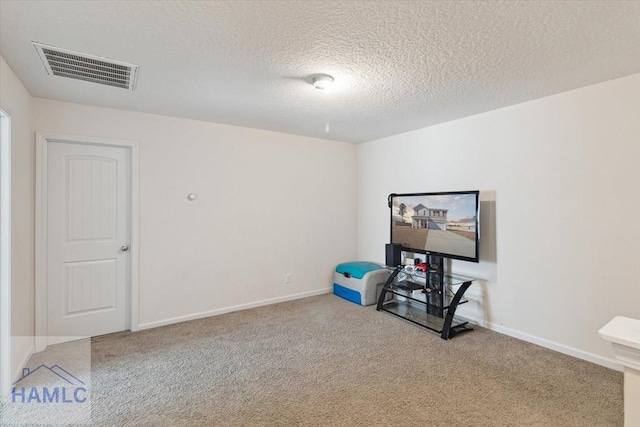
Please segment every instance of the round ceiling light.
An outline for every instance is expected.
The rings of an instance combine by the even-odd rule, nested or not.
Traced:
[[[326,74],[318,74],[313,77],[312,82],[313,86],[317,89],[324,90],[328,88],[333,84],[334,80],[335,79],[331,76]]]

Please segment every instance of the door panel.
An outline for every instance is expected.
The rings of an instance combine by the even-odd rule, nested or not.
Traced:
[[[131,166],[130,151],[126,148],[62,142],[49,142],[47,165],[47,331],[49,344],[66,340],[58,337],[79,337],[94,336],[128,329],[129,265],[130,253],[121,250],[122,245],[129,245],[130,227],[130,198]]]
[[[117,309],[117,303],[116,299],[117,291],[117,259],[107,259],[105,260],[96,260],[65,263],[66,271],[66,279],[67,306],[66,315],[69,315],[81,313],[85,314],[93,311],[108,309]]]
[[[86,240],[113,239],[117,238],[116,229],[117,209],[117,162],[112,159],[71,156],[66,158],[67,180],[67,241]]]

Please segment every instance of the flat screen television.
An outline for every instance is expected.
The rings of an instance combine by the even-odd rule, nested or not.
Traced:
[[[479,191],[457,191],[449,192],[398,194],[390,194],[388,200],[391,213],[391,243],[400,245],[403,251],[437,256],[474,262],[479,262]]]

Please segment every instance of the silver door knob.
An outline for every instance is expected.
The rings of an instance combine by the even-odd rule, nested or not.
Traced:
[[[129,247],[127,245],[124,245],[121,247],[121,251],[125,252],[128,251]]]

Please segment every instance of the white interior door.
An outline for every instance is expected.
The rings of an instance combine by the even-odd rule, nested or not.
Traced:
[[[128,329],[128,319],[130,255],[128,248],[131,232],[131,161],[130,150],[120,147],[62,142],[49,142],[47,150],[47,248],[46,299],[48,344],[65,341],[75,337],[95,336]]]

